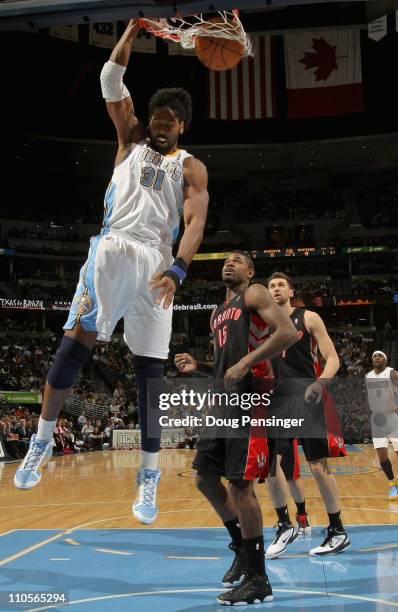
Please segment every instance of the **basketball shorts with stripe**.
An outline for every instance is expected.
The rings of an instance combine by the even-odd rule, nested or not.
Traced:
[[[192,467],[200,473],[214,473],[224,477],[228,480],[253,480],[258,479],[263,480],[269,475],[269,459],[268,444],[265,427],[259,426],[252,426],[250,422],[236,430],[226,427],[216,428],[210,432],[206,430],[206,435],[201,435],[196,446],[196,455]],[[228,411],[224,412],[228,417],[240,419],[243,414],[238,406],[232,416],[231,406]],[[252,409],[243,413],[255,419],[259,419],[259,410]]]
[[[97,339],[108,343],[119,319],[124,318],[124,338],[130,350],[137,355],[166,359],[168,355],[172,321],[172,305],[166,311],[162,305],[156,305],[157,292],[150,292],[149,282],[155,274],[171,267],[173,258],[170,249],[161,249],[141,243],[126,236],[110,232],[98,235],[91,239],[88,257],[80,272],[79,281],[64,330],[73,329],[78,322],[86,331],[97,332]]]

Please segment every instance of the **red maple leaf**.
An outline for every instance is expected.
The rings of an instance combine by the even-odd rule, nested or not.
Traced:
[[[336,46],[331,46],[324,38],[312,39],[312,47],[315,52],[306,52],[304,57],[298,61],[305,65],[305,70],[317,67],[317,70],[313,73],[316,77],[316,81],[322,80],[326,81],[334,70],[338,70],[338,67],[336,59]]]

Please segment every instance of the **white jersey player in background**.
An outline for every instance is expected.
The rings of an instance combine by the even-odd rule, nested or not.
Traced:
[[[397,402],[398,386],[398,372],[392,368],[387,366],[387,357],[383,351],[375,351],[372,355],[373,370],[366,375],[366,382],[368,397],[368,402],[371,413],[371,424],[373,444],[378,454],[380,465],[389,482],[389,500],[398,499],[398,482],[394,476],[392,465],[388,455],[389,441],[398,456],[398,406]]]
[[[135,115],[132,99],[122,80],[139,27],[138,22],[132,20],[101,71],[101,85],[108,112],[117,129],[118,147],[113,175],[105,196],[104,224],[100,234],[92,238],[88,258],[82,269],[61,344],[47,378],[42,409],[37,434],[32,436],[28,453],[15,475],[14,484],[21,489],[30,489],[40,482],[42,465],[52,454],[54,428],[65,398],[73,386],[77,375],[89,357],[96,340],[109,341],[118,320],[124,318],[124,338],[134,357],[134,367],[139,396],[140,421],[142,442],[141,465],[137,478],[138,496],[132,512],[142,523],[151,524],[157,517],[156,492],[160,477],[158,458],[160,446],[160,425],[153,414],[149,432],[150,410],[147,409],[147,381],[153,379],[164,380],[164,363],[168,355],[172,318],[172,304],[174,293],[186,276],[188,268],[202,240],[208,207],[207,172],[203,164],[185,151],[178,148],[178,138],[189,127],[192,113],[192,102],[188,92],[180,88],[158,90],[149,102],[149,125],[146,129]],[[181,215],[185,225],[176,258],[173,263],[172,246],[178,235]]]

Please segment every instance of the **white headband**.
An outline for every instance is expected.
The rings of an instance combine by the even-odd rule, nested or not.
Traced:
[[[377,354],[381,354],[387,361],[387,357],[386,355],[383,351],[379,350],[377,350],[373,352],[372,357],[372,358]]]

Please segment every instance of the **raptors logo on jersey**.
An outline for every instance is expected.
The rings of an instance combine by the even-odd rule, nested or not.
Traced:
[[[257,462],[259,469],[264,469],[266,465],[267,461],[267,458],[263,451],[257,455]]]

